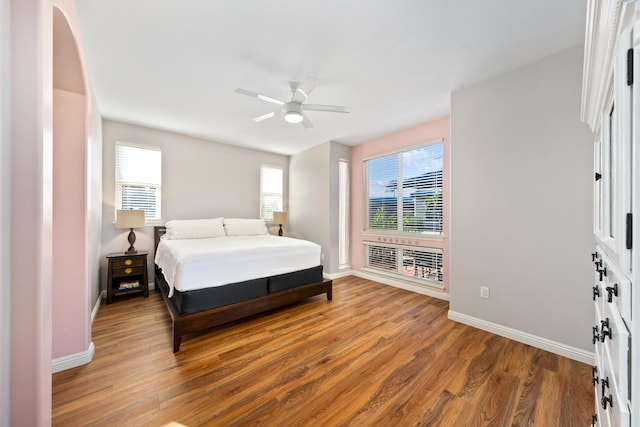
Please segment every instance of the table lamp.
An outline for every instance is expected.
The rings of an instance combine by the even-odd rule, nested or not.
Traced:
[[[282,225],[286,225],[288,222],[288,216],[287,212],[273,212],[273,221],[274,223],[279,225],[279,229],[278,234],[279,236],[283,236],[283,232]]]
[[[145,215],[144,210],[117,210],[117,215],[115,227],[123,229],[129,228],[130,230],[128,237],[128,241],[130,246],[126,252],[128,254],[134,254],[138,252],[134,247],[134,245],[136,238],[133,228],[140,228],[145,226]]]

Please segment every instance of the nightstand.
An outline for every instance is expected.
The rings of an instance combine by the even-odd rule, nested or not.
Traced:
[[[139,251],[134,254],[128,254],[124,252],[113,253],[107,254],[108,264],[107,297],[106,303],[111,305],[114,297],[137,294],[142,294],[145,298],[148,297],[148,278],[147,263],[148,251]]]

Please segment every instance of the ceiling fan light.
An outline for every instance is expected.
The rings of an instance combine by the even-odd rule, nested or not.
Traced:
[[[285,105],[285,113],[284,117],[287,122],[296,124],[302,122],[304,118],[302,114],[302,107],[300,103],[290,102]]]
[[[300,114],[296,112],[289,112],[285,114],[285,119],[287,122],[295,124],[303,121],[303,116]]]

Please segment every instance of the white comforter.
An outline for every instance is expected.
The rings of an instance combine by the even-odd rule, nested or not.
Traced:
[[[170,288],[169,297],[173,295],[174,289],[185,291],[217,286],[258,278],[287,273],[320,265],[321,247],[315,243],[303,240],[269,235],[254,236],[222,237],[200,239],[170,240],[161,240],[156,251],[155,262],[161,269]]]

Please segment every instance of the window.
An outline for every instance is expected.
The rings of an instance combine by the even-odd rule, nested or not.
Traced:
[[[268,221],[273,221],[273,212],[283,211],[283,170],[281,167],[269,166],[261,166],[260,171],[260,217]]]
[[[116,209],[141,209],[145,211],[145,220],[150,221],[161,221],[161,153],[160,148],[116,142],[116,167],[115,171],[116,181]]]
[[[441,250],[433,248],[421,248],[393,245],[380,245],[367,243],[366,260],[366,266],[381,272],[408,277],[421,282],[434,282],[440,284],[443,282],[443,255]]]
[[[338,198],[339,224],[338,247],[339,269],[344,269],[349,268],[349,188],[350,184],[349,179],[349,164],[347,160],[343,160],[339,160],[338,179],[338,187],[339,185]]]
[[[443,229],[443,142],[438,142],[416,148],[366,160],[366,165],[368,196],[368,229],[395,231],[406,233],[442,233]]]

